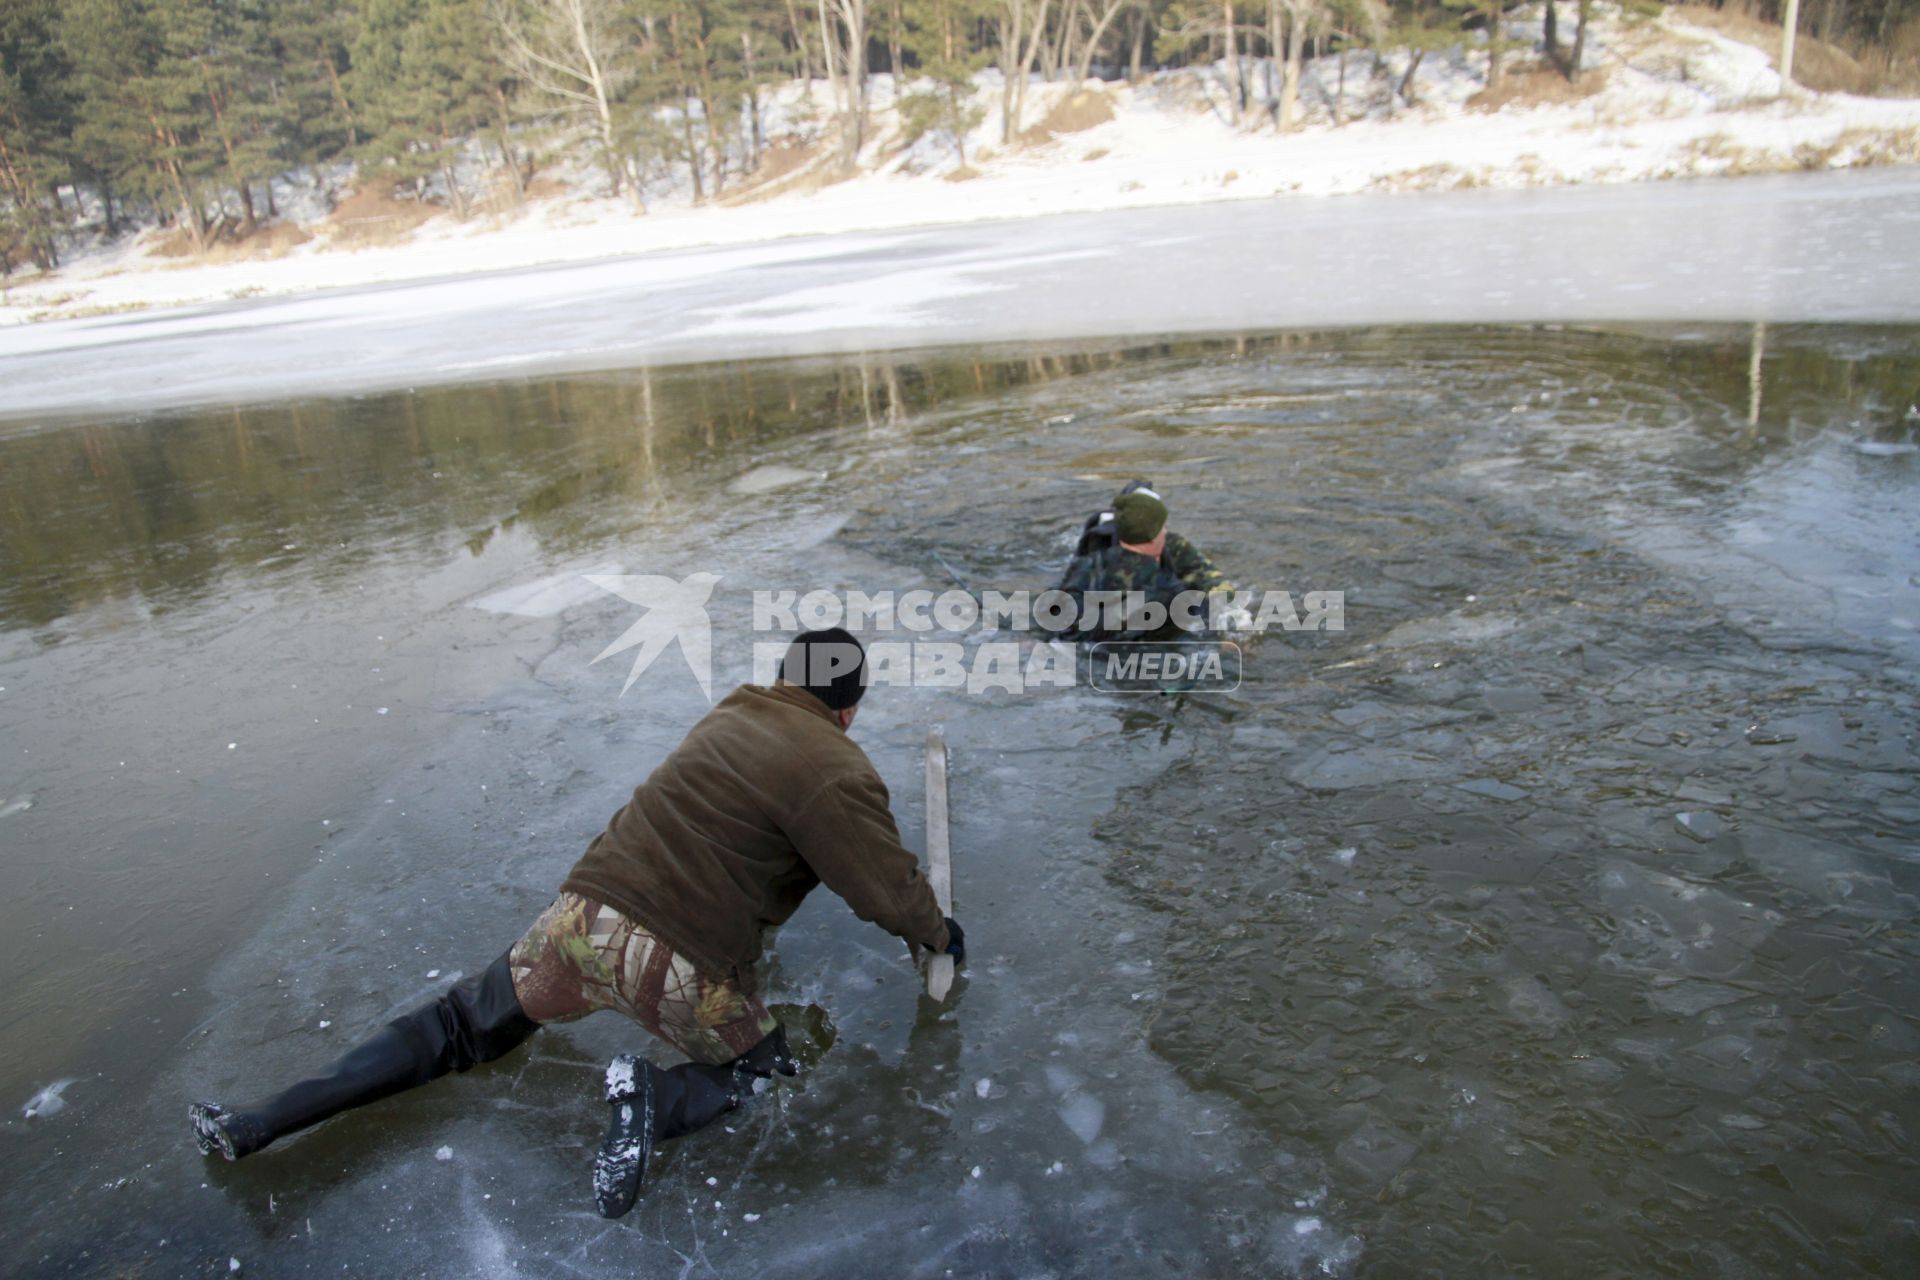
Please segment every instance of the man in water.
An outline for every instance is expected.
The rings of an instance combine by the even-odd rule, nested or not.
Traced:
[[[1073,592],[1101,588],[1094,586],[1116,557],[1101,558],[1101,554],[1128,543],[1118,532],[1118,509],[1124,500],[1138,494],[1160,504],[1159,519],[1164,538],[1156,545],[1151,535],[1126,548],[1139,553],[1146,546],[1156,547],[1150,554],[1188,590],[1207,592],[1232,590],[1232,586],[1206,555],[1180,534],[1165,529],[1166,515],[1163,500],[1146,479],[1130,480],[1109,508],[1087,518],[1078,543],[1058,589]],[[1142,529],[1136,525],[1132,531],[1137,535]]]
[[[1138,593],[1142,599],[1169,608],[1181,593],[1231,592],[1224,574],[1193,544],[1167,527],[1168,513],[1163,501],[1143,480],[1135,480],[1116,497],[1111,508],[1090,518],[1058,589],[1074,596],[1081,607],[1074,635],[1079,638],[1111,639],[1170,638],[1180,632],[1172,621],[1156,629],[1106,625],[1088,596],[1103,593]]]
[[[847,736],[868,679],[863,651],[855,637],[837,628],[797,636],[772,687],[742,685],[709,712],[613,817],[562,882],[559,895],[518,942],[483,972],[390,1024],[318,1075],[250,1105],[193,1104],[188,1111],[199,1150],[237,1159],[338,1113],[503,1056],[545,1023],[569,1021],[601,1009],[617,1009],[692,1060],[666,1070],[633,1055],[616,1058],[604,1077],[613,1120],[595,1163],[595,1198],[603,1216],[619,1217],[634,1205],[652,1143],[692,1133],[740,1105],[760,1081],[797,1072],[782,1029],[754,992],[764,932],[785,922],[816,885],[824,882],[865,919],[921,947],[965,959],[960,925],[942,916],[915,857],[901,845],[886,789],[866,754]]]

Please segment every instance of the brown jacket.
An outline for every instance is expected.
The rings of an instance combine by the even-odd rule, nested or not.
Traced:
[[[783,681],[769,687],[742,685],[716,705],[637,789],[571,871],[561,887],[620,910],[704,971],[753,989],[763,930],[785,923],[815,885],[823,882],[849,903],[858,915],[913,943],[939,950],[948,945],[948,931],[915,857],[902,847],[883,783],[868,758],[815,695]]]

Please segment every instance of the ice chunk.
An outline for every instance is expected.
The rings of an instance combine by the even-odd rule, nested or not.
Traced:
[[[1084,1093],[1073,1095],[1059,1110],[1059,1115],[1068,1128],[1085,1144],[1091,1144],[1098,1138],[1104,1125],[1105,1105],[1100,1099]]]
[[[992,1090],[992,1079],[983,1077],[975,1083],[975,1095],[982,1100],[988,1099]]]
[[[1540,1027],[1557,1027],[1567,1022],[1569,1014],[1565,1006],[1552,992],[1536,979],[1529,977],[1509,979],[1505,985],[1508,993],[1507,1010],[1525,1023]]]
[[[1713,813],[1704,811],[1690,811],[1677,814],[1675,820],[1681,831],[1695,841],[1704,842],[1713,840],[1728,831],[1727,824]]]
[[[435,1160],[443,1162],[451,1161],[453,1158],[453,1151],[450,1145],[443,1145],[435,1150]]]
[[[1398,947],[1382,956],[1377,965],[1380,976],[1389,986],[1404,990],[1420,989],[1431,985],[1437,980],[1437,970],[1429,959],[1410,948]]]
[[[52,1116],[67,1107],[63,1096],[66,1089],[76,1082],[74,1078],[57,1080],[40,1090],[23,1105],[22,1114],[24,1119]]]
[[[825,471],[807,470],[774,464],[769,464],[749,470],[736,478],[726,486],[729,492],[739,495],[756,495],[800,483],[817,481],[825,478]]]
[[[1417,1150],[1414,1143],[1395,1130],[1370,1118],[1354,1133],[1336,1147],[1334,1158],[1368,1183],[1377,1186],[1386,1184],[1411,1160]]]
[[[1455,784],[1458,789],[1483,796],[1503,802],[1510,802],[1526,798],[1529,793],[1521,789],[1491,778],[1477,778]]]
[[[617,575],[623,573],[623,565],[609,561],[581,570],[556,574],[527,583],[498,590],[470,601],[469,607],[487,612],[535,618],[553,617],[568,609],[599,596],[602,590],[589,580],[591,575]]]

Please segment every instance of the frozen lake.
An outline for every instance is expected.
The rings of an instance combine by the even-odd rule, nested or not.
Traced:
[[[1920,313],[1920,170],[1889,170],[1627,186],[1246,202],[958,225],[907,232],[816,237],[279,300],[0,328],[0,418],[63,418],[74,413],[335,394],[634,364],[880,350],[947,344],[1405,323],[1657,320],[1904,321]]]
[[[1633,324],[1358,325],[1429,317],[1423,280],[1470,308],[1484,253],[1549,264],[1578,221],[1544,220],[1524,252],[1451,215],[1467,198],[1317,206],[1353,253],[1324,259],[1223,228],[1263,206],[1152,215],[1127,281],[1075,254],[1068,218],[1028,230],[1022,270],[994,276],[995,227],[774,247],[793,259],[642,287],[628,264],[559,272],[0,334],[47,349],[0,360],[16,419],[0,436],[0,858],[3,1233],[23,1274],[423,1275],[1277,1275],[1519,1272],[1688,1276],[1892,1271],[1919,1247],[1920,804],[1912,736],[1920,714],[1920,453],[1906,409],[1920,377],[1912,177],[1876,173],[1829,180],[1565,193],[1678,244],[1754,262],[1676,211],[1705,200],[1782,231],[1773,267],[1683,290],[1651,252]],[[233,1167],[192,1152],[184,1103],[278,1083],[499,953],[544,905],[577,852],[707,703],[669,662],[621,698],[622,661],[590,662],[632,619],[624,601],[580,588],[582,572],[715,572],[715,688],[746,677],[755,587],[942,588],[942,555],[978,586],[1034,586],[1056,572],[1080,515],[1134,474],[1155,478],[1182,529],[1246,584],[1348,592],[1347,632],[1269,637],[1231,695],[874,693],[856,725],[918,846],[921,738],[936,723],[952,744],[957,904],[973,963],[949,1006],[926,1007],[896,946],[822,892],[778,935],[766,984],[808,1067],[769,1103],[670,1149],[641,1208],[618,1224],[593,1215],[586,1170],[604,1123],[597,1069],[644,1039],[610,1015],[548,1031],[500,1062],[345,1118]],[[1179,324],[1217,331],[1236,305],[1289,324],[1270,255],[1332,281],[1341,263],[1433,260],[1404,287],[1367,270],[1290,305],[1356,307],[1350,329],[1139,337],[1137,299],[1100,321],[1079,293],[1172,286],[1149,242],[1194,217],[1184,276],[1245,292],[1184,302]],[[908,294],[916,253],[933,268],[920,294],[874,330],[882,300],[814,293],[859,266]],[[636,359],[711,356],[728,316],[742,357],[815,342],[817,355],[641,369]],[[544,295],[552,313],[486,314],[486,290]],[[998,282],[1078,279],[1061,310]],[[1000,344],[872,354],[927,335]],[[1587,256],[1592,291],[1632,283]]]

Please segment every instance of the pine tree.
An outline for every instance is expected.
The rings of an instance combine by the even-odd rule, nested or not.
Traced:
[[[58,15],[56,0],[9,0],[0,10],[0,207],[7,217],[0,227],[0,271],[10,273],[16,253],[22,253],[44,270],[59,264],[55,231],[60,215],[53,185],[66,175],[65,140],[72,130],[74,103],[68,84],[69,71],[55,37]]]
[[[364,174],[376,170],[383,182],[411,187],[418,199],[428,196],[428,177],[439,176],[457,215],[465,217],[469,201],[455,165],[465,137],[488,122],[494,65],[486,13],[479,0],[366,0],[347,87],[357,118],[364,123],[365,139],[357,152]]]
[[[71,73],[76,102],[73,127],[68,143],[75,167],[91,176],[100,187],[110,233],[116,220],[115,197],[165,208],[171,199],[154,158],[156,142],[149,115],[139,98],[137,80],[158,53],[151,25],[142,9],[128,0],[64,0],[57,39]]]
[[[349,48],[358,16],[330,0],[276,0],[267,29],[272,61],[271,90],[263,109],[270,127],[274,155],[282,170],[319,164],[359,145],[359,129],[345,88]]]
[[[899,99],[903,125],[910,139],[928,131],[947,134],[962,166],[966,165],[965,135],[980,123],[985,111],[971,101],[975,75],[992,62],[992,50],[975,47],[969,33],[990,19],[996,10],[990,0],[905,0],[903,56],[918,65],[924,84]],[[896,71],[895,92],[900,95],[907,89],[900,73]]]

